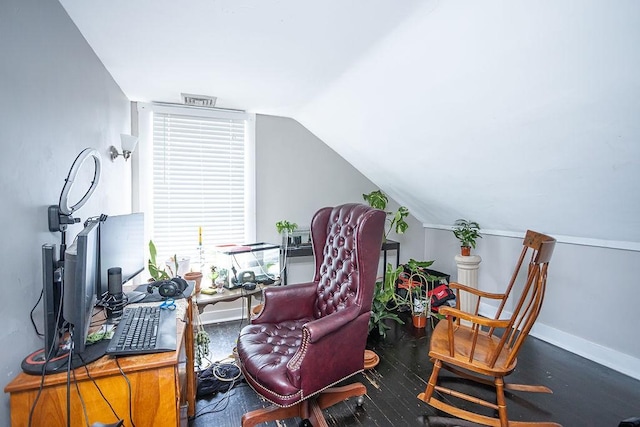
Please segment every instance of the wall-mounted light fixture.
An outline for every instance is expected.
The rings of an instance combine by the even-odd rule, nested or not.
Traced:
[[[121,141],[122,153],[119,153],[115,146],[110,146],[110,152],[111,160],[113,161],[120,155],[124,157],[125,161],[130,157],[132,153],[135,150],[139,137],[125,134],[121,134]]]

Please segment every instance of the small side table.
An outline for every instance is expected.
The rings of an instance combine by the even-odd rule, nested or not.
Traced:
[[[284,257],[284,247],[280,247],[284,260],[282,279],[282,284],[287,285],[287,258],[310,257],[314,255],[311,245],[305,245],[303,246],[287,248],[286,257]],[[385,279],[386,273],[386,267],[388,258],[387,253],[389,251],[396,251],[396,267],[399,267],[400,257],[400,243],[392,240],[386,239],[382,244],[381,250],[383,254],[383,280]]]
[[[198,308],[198,312],[202,314],[206,306],[210,305],[214,305],[219,302],[230,302],[242,298],[247,298],[247,316],[250,316],[251,310],[252,296],[261,293],[263,289],[273,286],[277,286],[277,284],[269,285],[258,284],[254,290],[246,290],[240,287],[235,289],[226,289],[221,293],[217,293],[210,295],[200,293],[194,296],[195,301]]]

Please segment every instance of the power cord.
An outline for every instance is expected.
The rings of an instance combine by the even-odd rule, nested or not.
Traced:
[[[72,324],[69,329],[70,339],[70,347],[69,354],[67,362],[67,382],[66,386],[67,386],[66,394],[67,402],[66,400],[67,418],[67,427],[71,427],[71,396],[70,392],[71,386],[70,382],[71,378],[71,370],[73,354],[74,349],[73,340],[74,328]]]
[[[118,358],[115,358],[115,361],[118,368],[121,374],[125,380],[127,384],[129,397],[129,416],[131,423],[132,427],[136,427],[133,421],[132,410],[132,389],[130,381],[120,365],[119,362]]]
[[[89,370],[86,364],[84,364],[85,371],[87,376],[92,382],[95,386],[101,396],[106,403],[109,407],[116,418],[117,420],[121,420],[121,419],[113,407],[100,388],[96,381],[91,375]]]
[[[223,359],[201,373],[200,376],[206,375],[206,379],[200,380],[198,386],[198,397],[210,394],[215,394],[219,392],[224,393],[221,398],[217,401],[200,409],[189,421],[192,421],[199,417],[207,414],[221,411],[225,409],[234,393],[232,393],[235,386],[240,383],[241,372],[235,362],[223,362],[230,359]],[[206,388],[200,385],[205,381],[208,383]]]
[[[223,411],[227,408],[229,402],[231,397],[234,396],[236,384],[235,385],[235,381],[230,388],[223,394],[220,400],[213,403],[205,406],[198,410],[195,415],[188,420],[192,422],[197,418],[205,415]]]
[[[36,333],[39,337],[44,337],[44,334],[39,331],[35,322],[33,314],[43,297],[44,293],[44,289],[42,289],[40,295],[38,299],[33,307],[30,312],[30,319],[34,329]]]
[[[75,375],[75,370],[72,370],[74,384],[81,406],[86,426],[89,427],[88,417],[86,405],[83,398],[82,397],[79,387],[78,382]]]

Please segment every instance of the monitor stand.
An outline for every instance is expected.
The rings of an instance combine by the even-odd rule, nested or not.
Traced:
[[[69,367],[69,352],[60,347],[57,354],[48,361],[46,359],[46,354],[44,349],[40,349],[27,356],[22,362],[21,367],[24,372],[28,374],[37,375],[53,374],[66,371]],[[93,344],[85,346],[85,351],[79,354],[73,354],[70,369],[74,369],[84,366],[97,360],[106,354],[106,349],[110,340],[102,340]]]

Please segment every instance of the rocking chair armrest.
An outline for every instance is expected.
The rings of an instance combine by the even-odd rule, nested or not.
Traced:
[[[446,316],[452,316],[453,318],[470,321],[475,324],[492,328],[506,328],[509,324],[510,320],[491,319],[477,315],[471,314],[455,308],[446,306],[439,307],[439,314]]]
[[[482,297],[493,299],[502,299],[506,296],[504,294],[490,293],[455,282],[449,283],[449,287],[452,289],[468,292],[477,296]]]

